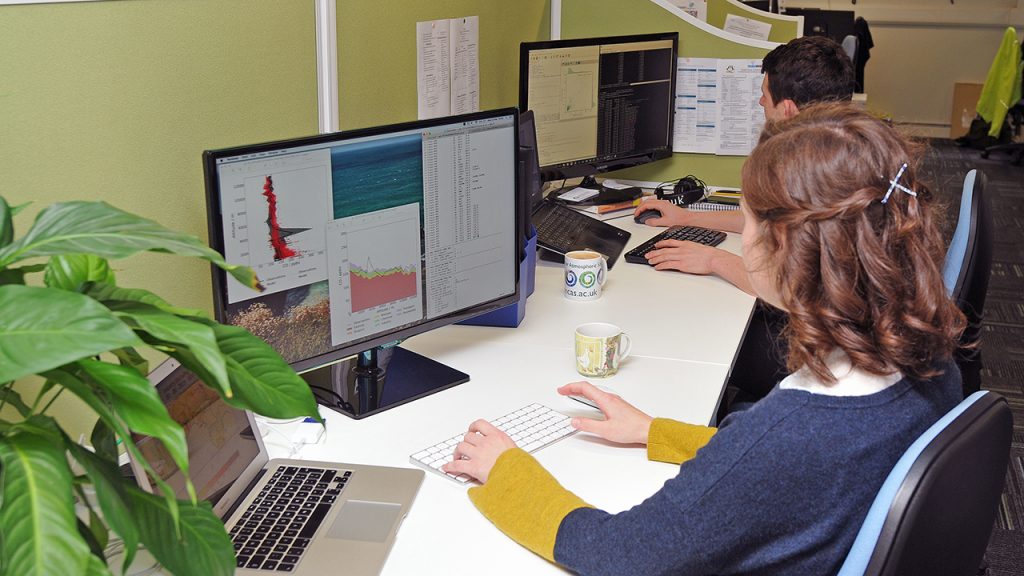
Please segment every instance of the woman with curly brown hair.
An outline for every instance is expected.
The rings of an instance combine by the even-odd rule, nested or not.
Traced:
[[[641,504],[616,515],[594,509],[559,485],[536,461],[486,421],[475,421],[445,471],[469,474],[484,483],[468,492],[474,504],[506,534],[541,556],[582,574],[834,574],[845,558],[878,488],[908,445],[961,399],[960,375],[951,358],[965,320],[945,292],[940,271],[943,251],[928,190],[915,178],[916,148],[888,125],[845,104],[811,106],[792,119],[768,125],[743,168],[743,262],[758,296],[788,313],[788,364],[793,373],[751,409],[729,416],[719,430],[648,417],[619,398],[581,381],[561,387],[561,394],[587,396],[603,410],[606,420],[574,419],[573,426],[615,442],[647,444],[650,459],[680,463],[679,474]]]

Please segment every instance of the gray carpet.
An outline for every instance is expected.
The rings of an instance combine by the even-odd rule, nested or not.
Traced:
[[[1011,165],[1009,155],[993,155],[988,159],[982,159],[978,150],[956,147],[951,140],[931,140],[931,147],[923,168],[924,178],[939,197],[950,203],[947,231],[952,233],[965,174],[974,167],[987,174],[995,224],[993,266],[985,307],[983,332],[981,345],[983,362],[982,388],[997,392],[1006,398],[1014,415],[1014,435],[1004,491],[987,554],[991,576],[1024,576],[1024,167]]]

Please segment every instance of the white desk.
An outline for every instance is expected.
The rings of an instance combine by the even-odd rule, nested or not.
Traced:
[[[657,271],[648,266],[628,263],[621,257],[608,274],[601,299],[593,302],[572,302],[563,297],[563,266],[539,260],[536,272],[536,289],[527,302],[526,316],[517,330],[455,325],[447,337],[484,344],[513,343],[569,349],[574,346],[573,334],[576,326],[588,322],[603,321],[618,325],[632,337],[634,355],[731,365],[746,328],[755,299],[718,277],[704,277],[674,272]],[[631,216],[608,221],[632,234],[627,250],[645,241],[663,229],[633,223]],[[740,236],[731,233],[719,247],[739,254],[741,246]]]
[[[402,346],[471,374],[469,382],[358,421],[322,408],[328,431],[320,444],[305,447],[298,457],[408,467],[410,454],[464,430],[474,418],[494,418],[536,401],[571,415],[599,415],[596,411],[556,394],[555,387],[581,378],[574,370],[573,327],[587,321],[609,321],[620,325],[634,337],[633,355],[622,364],[618,375],[599,381],[650,414],[706,425],[712,418],[755,299],[717,279],[662,272],[620,261],[611,272],[601,301],[575,304],[561,297],[562,267],[541,263],[537,269],[536,291],[528,302],[526,319],[518,329],[450,326],[409,339]],[[388,575],[463,574],[556,574],[565,572],[515,544],[480,515],[466,496],[466,487],[429,472],[413,507],[402,527],[383,573]],[[590,503],[613,512],[627,509],[658,490],[677,471],[677,466],[647,461],[644,447],[621,447],[581,433],[538,451],[536,458],[568,488]],[[633,232],[631,247],[658,231],[624,219],[612,222]],[[733,235],[723,247],[738,251],[739,239]]]

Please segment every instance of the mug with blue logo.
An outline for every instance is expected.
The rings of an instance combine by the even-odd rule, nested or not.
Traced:
[[[607,273],[607,264],[604,257],[600,253],[588,250],[578,250],[565,253],[565,297],[570,300],[581,301],[590,301],[600,298]]]

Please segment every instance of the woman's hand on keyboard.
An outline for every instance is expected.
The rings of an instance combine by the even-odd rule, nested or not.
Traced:
[[[560,394],[568,396],[583,396],[596,403],[605,416],[605,421],[578,417],[572,419],[571,425],[578,430],[591,433],[613,442],[625,444],[647,444],[649,428],[653,419],[618,396],[598,389],[588,382],[582,381],[564,385],[557,390]]]
[[[482,483],[486,482],[490,472],[499,456],[507,450],[516,447],[515,442],[506,434],[485,420],[479,419],[472,423],[462,442],[457,445],[453,455],[454,460],[441,467],[444,472],[457,475],[466,474],[476,479]]]
[[[662,240],[656,244],[656,249],[646,253],[647,262],[657,270],[676,270],[687,273],[701,275],[706,275],[714,273],[713,264],[715,258],[726,254],[732,256],[732,254],[717,248],[694,242],[675,240]]]

